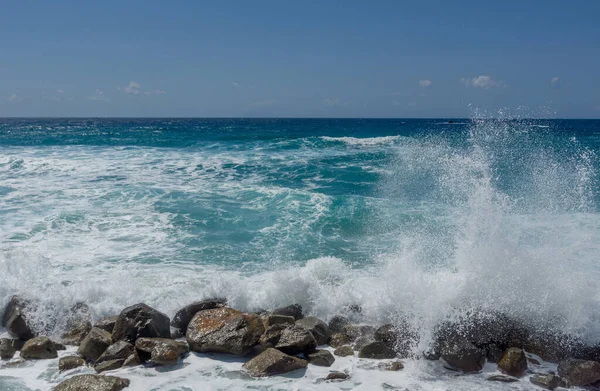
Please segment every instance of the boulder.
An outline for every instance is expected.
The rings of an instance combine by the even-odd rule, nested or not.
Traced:
[[[187,343],[170,339],[156,338],[139,338],[136,342],[135,346],[139,354],[144,354],[147,358],[149,355],[149,360],[156,364],[163,365],[172,365],[177,363],[190,351]]]
[[[13,358],[13,357],[17,350],[13,339],[1,338],[0,341],[0,358],[4,360],[5,360]]]
[[[271,326],[283,324],[284,325],[292,325],[295,323],[295,319],[291,316],[279,315],[271,314],[267,314],[262,317],[263,325],[266,331]]]
[[[405,368],[401,361],[393,361],[392,362],[380,363],[377,367],[381,370],[390,371],[399,371]]]
[[[131,344],[125,341],[117,341],[106,348],[102,354],[98,358],[95,363],[97,365],[107,361],[120,360],[124,360],[126,359],[135,352],[135,347]]]
[[[97,360],[112,343],[111,334],[104,330],[97,328],[92,328],[91,330],[81,343],[78,349],[78,353],[87,360],[94,362]]]
[[[181,330],[185,333],[188,325],[195,314],[201,311],[206,310],[225,307],[227,303],[227,300],[223,298],[212,298],[194,302],[188,305],[177,311],[171,322],[171,326],[172,326]]]
[[[311,332],[316,340],[318,345],[323,345],[327,344],[331,335],[327,324],[321,320],[315,317],[309,316],[296,321],[296,326],[303,328]]]
[[[137,366],[142,364],[142,361],[137,351],[137,350],[132,354],[124,361],[123,366],[124,367],[132,367]]]
[[[355,341],[353,346],[355,351],[359,351],[365,346],[374,342],[375,342],[373,336],[371,335],[366,335],[361,337],[360,337]]]
[[[524,344],[523,348],[528,352],[540,356],[543,360],[556,363],[567,358],[580,358],[577,357],[582,349],[583,343],[576,338],[563,333],[547,331],[539,331],[535,332],[531,332]]]
[[[485,362],[485,356],[483,351],[467,340],[462,337],[454,337],[452,340],[446,341],[442,344],[440,352],[442,358],[451,368],[465,372],[477,372],[481,371]]]
[[[278,315],[292,316],[296,320],[302,319],[304,317],[302,309],[302,306],[299,304],[293,304],[286,307],[278,308],[272,311],[271,310],[271,314]]]
[[[563,382],[561,378],[553,374],[535,374],[530,377],[530,382],[535,385],[541,387],[545,389],[552,390],[556,389],[558,387],[563,387]]]
[[[354,341],[351,337],[344,333],[335,333],[330,337],[329,344],[332,347],[337,347],[341,346],[346,345]]]
[[[84,322],[73,326],[70,330],[65,333],[61,335],[61,342],[65,344],[70,345],[79,346],[83,340],[91,330],[92,326],[91,322]]]
[[[397,354],[390,346],[383,342],[376,341],[367,344],[362,347],[359,351],[358,356],[359,358],[380,359],[385,359],[396,358]]]
[[[342,332],[343,328],[346,326],[350,325],[350,323],[349,319],[343,316],[337,315],[332,318],[331,319],[328,324],[329,331],[332,333],[338,333]]]
[[[43,336],[41,337],[36,337],[31,339],[26,342],[21,351],[21,358],[26,359],[49,359],[58,357],[57,351],[55,343],[47,337]]]
[[[489,362],[494,363],[498,363],[498,362],[502,357],[504,353],[504,351],[498,345],[494,344],[491,344],[487,346],[486,351],[486,357]]]
[[[341,357],[353,356],[354,355],[354,351],[352,347],[350,346],[342,346],[334,350],[334,355]]]
[[[106,316],[101,318],[92,326],[94,327],[102,329],[112,334],[114,330],[114,327],[117,321],[118,317],[119,316]]]
[[[522,377],[527,369],[527,359],[523,350],[519,348],[508,348],[504,353],[498,363],[498,370],[503,373],[510,376],[517,377]]]
[[[407,322],[400,322],[398,326],[391,324],[384,325],[377,329],[374,334],[374,340],[382,342],[387,344],[394,349],[399,357],[406,358],[411,354],[412,345],[417,343],[418,339],[417,334],[413,332]]]
[[[486,380],[491,381],[506,383],[518,382],[519,380],[517,378],[500,374],[493,374],[486,378]]]
[[[296,370],[306,368],[307,365],[307,361],[293,356],[288,355],[276,349],[270,348],[248,361],[243,366],[249,375],[256,377],[263,377],[286,373]]]
[[[276,324],[271,326],[260,336],[259,341],[260,344],[263,349],[264,350],[275,347],[279,341],[281,337],[283,330],[292,326],[289,324]]]
[[[59,359],[58,366],[59,372],[63,372],[69,370],[79,367],[84,366],[86,361],[82,358],[78,356],[64,356],[66,357],[62,357]]]
[[[113,330],[112,335],[113,341],[124,340],[134,344],[137,339],[142,337],[155,338],[170,338],[170,320],[166,315],[145,304],[141,303],[126,308],[120,313]]]
[[[29,313],[31,308],[31,303],[28,301],[18,296],[13,296],[5,308],[3,317],[2,324],[11,336],[18,338],[22,340],[27,340],[35,337],[36,333],[30,319]]]
[[[187,329],[186,338],[191,350],[197,352],[207,352],[228,353],[238,355],[247,355],[257,343],[264,330],[262,322],[258,316],[253,314],[245,313],[228,308],[217,308],[198,312],[192,319]]]
[[[91,375],[80,375],[72,377],[62,382],[53,389],[53,391],[120,391],[129,386],[130,382],[129,380],[113,376]]]
[[[582,360],[578,359],[568,359],[560,362],[558,365],[558,374],[566,383],[569,386],[575,387],[584,386],[600,381],[600,363],[595,361]]]
[[[318,344],[312,333],[308,330],[294,325],[283,329],[275,348],[287,354],[294,355],[296,354],[313,352],[318,345]]]
[[[97,373],[101,373],[106,371],[118,369],[122,367],[125,361],[125,359],[115,359],[113,360],[109,360],[94,364],[94,368]]]
[[[330,367],[334,363],[335,359],[333,355],[329,351],[325,350],[318,350],[314,352],[307,355],[307,359],[310,364],[318,366]]]
[[[350,375],[344,372],[336,371],[331,371],[324,380],[329,381],[342,381],[346,380],[350,378]]]

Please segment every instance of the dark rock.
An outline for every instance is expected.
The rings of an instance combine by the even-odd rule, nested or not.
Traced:
[[[569,358],[577,357],[582,347],[582,343],[575,337],[556,332],[531,332],[524,345],[524,349],[528,352],[540,356],[543,360],[551,362],[557,362]]]
[[[345,317],[338,315],[332,318],[328,323],[328,327],[331,333],[338,333],[342,331],[344,326],[346,326],[350,325],[350,321]]]
[[[399,322],[398,326],[390,324],[383,325],[375,331],[374,336],[375,341],[384,342],[395,350],[398,356],[406,359],[411,353],[412,345],[418,343],[418,335],[412,331],[407,322]]]
[[[129,386],[130,382],[129,380],[113,376],[91,375],[79,375],[70,378],[62,382],[53,389],[53,391],[120,391]]]
[[[364,325],[347,325],[342,328],[342,333],[346,334],[349,337],[353,340],[362,337],[370,337],[374,341],[374,334],[375,330],[372,326]]]
[[[318,344],[312,333],[308,330],[297,326],[292,326],[283,329],[275,348],[287,354],[294,355],[302,353],[307,353],[312,352],[317,348]]]
[[[499,374],[495,374],[490,376],[485,380],[492,381],[506,383],[518,382],[520,380],[516,378],[509,376]]]
[[[522,377],[527,369],[527,360],[525,354],[523,350],[519,348],[508,348],[504,353],[502,357],[498,363],[498,370],[503,373],[510,376],[517,377]]]
[[[132,367],[137,366],[142,364],[142,361],[137,351],[136,351],[126,359],[123,364],[123,367]]]
[[[303,328],[310,331],[313,335],[316,340],[318,345],[324,345],[328,342],[331,335],[328,327],[326,323],[319,319],[315,317],[310,316],[296,321],[296,326]]]
[[[330,346],[335,347],[346,345],[354,341],[351,337],[344,333],[336,333],[331,336],[329,343]]]
[[[120,313],[113,330],[112,337],[114,341],[123,340],[133,343],[139,338],[143,337],[152,338],[170,338],[170,320],[166,315],[156,310],[145,304],[141,303],[126,308]]]
[[[49,359],[58,357],[57,350],[54,342],[47,337],[36,337],[27,341],[23,347],[21,351],[21,357],[24,359]]]
[[[334,355],[341,357],[353,356],[354,355],[354,351],[352,347],[350,346],[342,346],[334,350]]]
[[[538,386],[549,390],[553,390],[564,385],[561,378],[555,375],[551,374],[535,374],[530,377],[530,382]]]
[[[280,374],[287,373],[296,370],[306,368],[307,365],[307,361],[293,356],[288,355],[278,350],[271,348],[269,348],[243,365],[243,367],[251,376],[258,377],[270,376]]]
[[[114,330],[114,327],[117,321],[118,317],[119,316],[106,316],[101,318],[92,326],[94,327],[102,329],[112,334]]]
[[[484,352],[466,339],[461,337],[455,337],[451,340],[443,342],[441,349],[441,357],[451,368],[463,371],[464,372],[477,372],[481,371],[485,362]]]
[[[588,385],[600,381],[600,363],[595,361],[590,361],[575,359],[568,359],[560,362],[558,365],[558,375],[563,379],[564,379],[567,385],[576,387]]]
[[[62,357],[59,359],[58,366],[59,372],[63,372],[69,370],[79,367],[84,366],[86,361],[82,358],[78,356],[65,356],[67,357]]]
[[[228,301],[224,298],[212,298],[195,302],[184,307],[178,311],[173,318],[170,325],[181,330],[185,333],[188,325],[194,315],[200,311],[212,309],[225,307]]]
[[[365,345],[359,350],[358,356],[359,358],[380,359],[385,359],[396,358],[397,356],[396,352],[389,346],[383,342],[376,341]]]
[[[22,340],[27,340],[35,337],[36,333],[30,321],[28,314],[31,304],[30,302],[18,296],[13,296],[5,308],[2,323],[11,336],[18,338]]]
[[[392,371],[399,371],[405,368],[401,361],[391,361],[393,362],[381,363],[377,367],[381,370]]]
[[[53,341],[54,344],[57,351],[62,351],[66,350],[66,346],[61,343],[59,343],[55,341]]]
[[[177,363],[190,351],[187,343],[170,339],[156,338],[139,338],[136,342],[136,348],[139,352],[143,352],[150,355],[150,361],[156,364],[163,365],[172,365]]]
[[[372,336],[368,335],[370,336],[363,336],[358,338],[355,342],[353,346],[354,346],[354,350],[359,351],[365,346],[374,342],[375,342]]]
[[[89,333],[92,328],[91,322],[85,322],[78,324],[71,328],[68,332],[64,333],[61,337],[61,341],[65,344],[70,345],[79,346],[85,337]]]
[[[94,362],[99,358],[102,354],[112,343],[111,334],[104,330],[97,328],[92,328],[91,330],[81,343],[78,349],[78,353],[87,360]]]
[[[267,314],[262,317],[263,323],[265,330],[274,325],[284,324],[285,325],[291,325],[295,324],[295,320],[292,316],[278,315],[271,314]]]
[[[325,350],[318,350],[314,352],[309,354],[308,354],[307,358],[309,363],[317,366],[321,366],[330,367],[334,363],[335,359],[333,355],[329,351]]]
[[[96,361],[96,365],[107,361],[120,360],[125,360],[136,351],[133,345],[125,341],[117,341],[106,348],[106,350],[100,355]]]
[[[496,363],[501,359],[504,353],[504,352],[498,345],[494,344],[489,344],[486,350],[486,356],[489,362]]]
[[[1,340],[0,338],[0,358],[4,360],[10,359],[13,358],[13,357],[16,352],[15,343],[14,345],[13,339],[2,338]]]
[[[197,352],[209,352],[228,353],[238,355],[247,355],[258,342],[260,337],[264,333],[264,328],[261,319],[257,316],[253,314],[239,312],[230,308],[215,309],[200,311],[193,317],[187,329],[186,338],[191,350]]]
[[[272,311],[271,312],[272,314],[279,315],[292,316],[296,320],[302,319],[304,316],[302,310],[302,306],[299,304],[293,304],[286,307],[279,308]]]
[[[325,379],[325,380],[330,381],[342,381],[346,380],[350,378],[350,375],[344,372],[334,371],[333,371],[329,373]]]
[[[259,339],[259,342],[264,351],[269,348],[274,348],[278,343],[282,333],[284,329],[292,326],[288,324],[276,324],[271,326],[263,333]]]
[[[394,325],[390,324],[387,324],[382,326],[375,331],[374,336],[375,341],[379,341],[391,345],[396,345],[398,338],[398,332]]]
[[[527,358],[528,362],[529,363],[530,363],[534,365],[541,365],[541,364],[538,360],[534,358],[529,357]]]
[[[98,363],[94,365],[94,368],[97,373],[101,373],[106,371],[118,369],[122,367],[125,361],[125,359],[116,359],[112,360],[109,360]]]

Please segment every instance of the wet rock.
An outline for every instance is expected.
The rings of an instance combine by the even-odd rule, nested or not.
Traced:
[[[350,378],[350,375],[344,372],[337,371],[333,371],[329,373],[325,379],[325,380],[330,381],[342,381],[346,380]]]
[[[281,337],[283,330],[292,326],[289,324],[276,324],[271,326],[263,333],[259,339],[259,343],[264,350],[275,347],[279,341]]]
[[[365,345],[359,350],[358,356],[359,358],[380,359],[385,359],[396,358],[397,356],[396,352],[389,346],[385,342],[376,341]]]
[[[58,366],[59,372],[63,372],[69,370],[79,367],[84,366],[86,361],[82,358],[78,356],[65,356],[67,357],[62,357],[59,359]]]
[[[342,346],[334,350],[334,355],[341,357],[353,356],[354,354],[354,349],[350,346]]]
[[[91,330],[81,343],[78,349],[78,353],[87,360],[94,362],[99,358],[102,354],[112,343],[111,334],[104,330],[97,328],[92,328]]]
[[[406,358],[410,355],[412,345],[418,341],[418,337],[416,333],[414,333],[406,322],[399,322],[398,326],[391,324],[387,324],[382,326],[375,331],[374,336],[375,341],[379,341],[385,343],[394,349],[399,357]]]
[[[79,375],[70,378],[60,383],[59,385],[55,387],[53,391],[120,391],[129,386],[130,382],[129,380],[113,376],[91,375]]]
[[[381,363],[377,367],[381,370],[392,371],[399,371],[405,368],[401,361],[391,361],[393,362]]]
[[[36,337],[27,341],[23,347],[21,351],[21,358],[26,359],[49,359],[58,357],[57,350],[55,344],[47,337]]]
[[[329,329],[331,333],[340,333],[343,329],[346,326],[350,325],[350,323],[349,319],[343,316],[337,315],[336,315],[329,321],[328,326]]]
[[[481,371],[485,362],[484,352],[466,339],[461,337],[455,337],[451,340],[443,342],[441,349],[441,357],[451,368],[465,372],[477,372]]]
[[[354,346],[354,350],[359,351],[365,346],[374,342],[375,342],[373,336],[369,335],[365,336],[363,336],[358,338],[355,342],[353,346]]]
[[[504,352],[498,345],[494,344],[489,344],[486,350],[486,356],[489,362],[494,363],[498,363],[498,362],[502,357],[504,353]]]
[[[380,327],[375,331],[374,336],[374,340],[382,342],[392,345],[396,345],[398,338],[398,334],[399,334],[394,325],[390,324],[387,324]]]
[[[277,325],[291,325],[295,324],[295,320],[292,316],[278,315],[271,314],[267,314],[262,317],[263,323],[265,330],[272,326]]]
[[[312,333],[308,330],[298,326],[291,326],[283,329],[275,348],[287,354],[294,355],[302,353],[306,353],[313,352],[318,345],[316,340]]]
[[[269,348],[243,365],[243,367],[251,376],[258,377],[263,377],[286,373],[296,370],[306,368],[307,364],[307,361],[293,356],[288,355],[276,349]]]
[[[302,306],[299,304],[293,304],[286,307],[279,308],[272,311],[271,310],[271,314],[279,315],[292,316],[296,320],[302,319],[304,317],[302,309]]]
[[[123,363],[123,367],[132,367],[137,366],[142,364],[142,361],[137,351],[136,351],[128,357]]]
[[[331,339],[330,337],[329,345],[333,347],[337,347],[345,345],[355,341],[346,334],[342,333],[334,333],[336,334],[332,334]]]
[[[31,303],[28,301],[18,296],[13,296],[5,308],[2,323],[11,336],[18,338],[22,340],[27,340],[35,337],[36,333],[30,321],[28,313],[31,311]]]
[[[574,337],[569,335],[556,332],[531,332],[524,345],[524,349],[528,352],[537,355],[546,361],[553,362],[558,362],[565,359],[576,357],[582,348],[582,343]]]
[[[518,382],[520,380],[516,378],[509,376],[499,374],[495,374],[490,376],[485,380],[492,381],[506,383]]]
[[[57,351],[62,351],[66,350],[66,346],[61,343],[59,343],[55,341],[53,341],[54,344]]]
[[[558,365],[558,375],[565,381],[568,386],[573,386],[575,387],[588,385],[600,381],[600,363],[595,361],[582,360],[576,359],[568,359],[560,362]]]
[[[206,310],[225,307],[227,302],[226,298],[212,298],[194,302],[186,306],[181,309],[177,311],[171,322],[171,326],[172,326],[181,330],[185,333],[186,330],[189,323],[195,314],[201,311]]]
[[[355,340],[361,337],[368,337],[374,340],[374,334],[375,330],[372,326],[364,325],[348,325],[343,327],[342,332],[353,340]]]
[[[61,339],[62,343],[69,345],[79,346],[87,334],[91,331],[92,327],[91,322],[85,322],[75,325],[66,333],[62,334]]]
[[[114,330],[114,327],[117,321],[118,317],[119,316],[106,316],[101,318],[92,326],[94,327],[102,329],[112,334]]]
[[[261,319],[257,316],[253,314],[244,313],[228,308],[215,309],[200,311],[193,317],[187,329],[186,338],[191,350],[197,352],[209,352],[228,353],[238,355],[247,355],[258,342],[260,337],[264,333],[264,328]]]
[[[1,340],[0,338],[0,358],[4,360],[10,359],[13,358],[13,357],[16,352],[15,343],[14,345],[13,339],[2,338]]]
[[[163,365],[172,365],[178,363],[189,351],[189,347],[185,342],[168,339],[158,338],[141,338],[136,341],[135,346],[139,353],[142,352],[150,356],[150,361],[156,364]]]
[[[120,360],[125,360],[136,351],[133,345],[125,341],[117,341],[106,348],[106,349],[98,358],[95,363],[97,365],[107,361]]]
[[[116,359],[112,360],[109,360],[98,363],[94,365],[94,369],[97,373],[101,373],[106,371],[118,369],[122,367],[125,361],[124,359]]]
[[[141,303],[126,308],[120,313],[113,330],[112,337],[113,341],[124,340],[133,344],[139,338],[143,337],[154,338],[170,338],[170,320],[166,315],[145,304]]]
[[[563,386],[563,381],[557,376],[553,374],[535,374],[530,377],[530,382],[538,386],[549,390],[553,390],[557,388]]]
[[[335,359],[333,355],[329,351],[325,350],[318,350],[314,352],[307,355],[308,363],[318,366],[330,367],[334,363]]]
[[[296,326],[303,328],[310,331],[313,335],[316,340],[318,345],[324,345],[328,342],[331,335],[327,324],[321,320],[315,317],[310,316],[296,321]]]
[[[517,377],[522,377],[527,369],[527,359],[523,350],[519,348],[508,348],[504,353],[498,363],[498,370],[503,373],[510,376]]]

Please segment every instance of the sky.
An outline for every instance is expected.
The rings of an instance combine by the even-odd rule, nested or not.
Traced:
[[[225,1],[131,1],[52,1],[0,0],[0,116],[74,117],[386,117],[390,118],[461,117],[499,113],[529,117],[600,118],[600,0],[412,1],[310,1]]]

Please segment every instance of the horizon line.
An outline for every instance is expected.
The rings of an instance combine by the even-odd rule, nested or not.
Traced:
[[[252,119],[275,120],[279,119],[282,120],[286,119],[293,120],[475,120],[488,119],[492,120],[496,119],[509,120],[600,120],[600,118],[588,117],[568,117],[556,118],[534,117],[509,117],[505,118],[499,117],[291,117],[284,116],[280,117],[252,117],[234,116],[230,117],[208,116],[0,116],[0,119],[231,119],[248,120]]]

